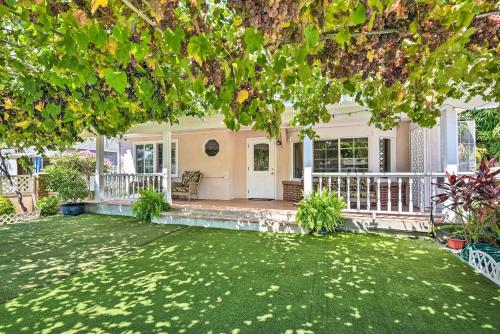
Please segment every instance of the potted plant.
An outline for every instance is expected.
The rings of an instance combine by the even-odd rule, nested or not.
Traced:
[[[482,161],[479,170],[473,175],[463,175],[459,176],[446,172],[447,179],[446,182],[437,183],[436,186],[441,192],[432,198],[436,204],[443,204],[444,208],[447,212],[446,218],[447,222],[456,226],[455,231],[460,231],[458,237],[465,239],[461,242],[453,243],[456,238],[452,238],[451,243],[457,247],[463,243],[470,244],[479,242],[481,238],[496,219],[495,214],[497,209],[500,196],[500,187],[496,181],[496,177],[500,174],[500,170],[494,170],[495,158],[488,161]]]
[[[86,183],[80,172],[76,170],[63,165],[49,165],[44,171],[46,174],[47,186],[53,191],[57,192],[57,196],[61,203],[61,213],[64,215],[78,215],[84,212],[85,203],[81,202],[83,199],[87,198],[88,192]]]
[[[325,188],[322,192],[316,191],[310,194],[304,196],[304,197],[299,204],[299,208],[296,215],[296,219],[299,226],[305,227],[312,233],[325,233],[338,231],[342,226],[345,220],[342,214],[342,210],[346,208],[346,203],[335,194],[330,192]]]
[[[459,228],[453,232],[451,234],[447,239],[447,244],[449,248],[456,250],[460,250],[464,248],[466,244],[466,236],[464,230]]]

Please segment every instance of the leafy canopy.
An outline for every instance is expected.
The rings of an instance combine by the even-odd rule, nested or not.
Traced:
[[[498,6],[494,1],[449,0],[445,1],[359,0],[322,1],[262,0],[173,0],[169,1],[109,0],[76,1],[44,0],[0,0],[0,146],[23,148],[29,146],[60,149],[73,145],[85,130],[113,137],[135,124],[147,121],[174,122],[182,115],[203,117],[217,113],[223,114],[226,126],[234,131],[245,125],[278,136],[285,101],[291,101],[295,110],[293,124],[299,127],[331,119],[325,105],[339,102],[342,95],[350,95],[372,113],[371,122],[381,128],[391,128],[404,113],[413,121],[424,126],[432,126],[442,103],[448,97],[460,98],[480,95],[489,100],[499,100],[498,77],[499,73],[498,16],[490,15]]]

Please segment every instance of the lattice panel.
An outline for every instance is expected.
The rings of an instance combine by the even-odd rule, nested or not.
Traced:
[[[0,216],[0,226],[3,226],[9,224],[17,223],[18,221],[18,216],[15,214],[3,214],[1,215]]]
[[[422,128],[417,128],[410,131],[410,149],[411,171],[414,172],[425,172],[424,145],[424,132]],[[422,186],[419,179],[413,179],[413,186],[412,190],[413,202],[415,207],[420,207],[422,190]]]
[[[15,194],[18,188],[22,193],[33,193],[33,177],[29,175],[19,175],[17,176],[12,176],[13,181],[14,185],[11,185],[7,177],[3,176],[0,176],[0,194],[5,195]]]
[[[385,170],[385,158],[386,154],[385,139],[379,139],[379,171],[382,172],[387,172],[389,171]]]
[[[30,212],[25,213],[23,212],[15,214],[4,214],[0,215],[0,226],[3,226],[8,224],[12,224],[26,222],[36,219],[40,217],[39,211],[35,211],[35,212],[28,213]]]
[[[471,250],[469,257],[469,264],[476,269],[480,271],[483,275],[487,277],[493,281],[500,286],[500,263],[498,263],[488,254],[482,251],[478,250]]]

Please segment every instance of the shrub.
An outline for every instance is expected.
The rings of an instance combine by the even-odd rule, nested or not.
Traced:
[[[500,227],[496,218],[500,196],[500,187],[497,183],[496,178],[500,173],[500,170],[494,171],[495,159],[488,161],[482,161],[479,169],[473,176],[465,175],[459,176],[447,173],[447,182],[437,183],[436,186],[442,192],[432,198],[436,204],[444,204],[444,207],[453,213],[451,222],[461,225],[464,232],[464,236],[468,243],[472,242],[476,243],[482,239],[495,238],[495,235],[499,236]],[[487,236],[488,233],[493,236]]]
[[[51,165],[57,165],[62,166],[78,171],[85,179],[87,183],[87,187],[89,192],[90,192],[91,181],[95,174],[96,170],[96,158],[95,154],[89,151],[83,151],[79,152],[66,153],[61,156],[53,158],[51,161]],[[104,171],[105,173],[110,171],[112,167],[112,163],[109,159],[104,159]]]
[[[299,204],[299,208],[297,212],[296,219],[299,225],[300,226],[308,228],[310,232],[329,231],[334,232],[339,230],[342,226],[345,220],[342,214],[342,210],[346,208],[346,205],[341,198],[339,200],[338,195],[325,190],[320,193],[316,191],[304,196],[302,200]]]
[[[170,205],[164,200],[165,194],[162,192],[158,192],[152,188],[140,191],[140,196],[137,202],[132,205],[132,211],[135,217],[144,222],[151,222],[153,217],[159,217],[162,211],[167,211],[171,209]]]
[[[82,177],[81,173],[75,170],[62,165],[50,165],[45,169],[47,184],[50,190],[57,192],[61,203],[72,202],[76,202],[81,199],[85,199],[88,195],[86,182]]]
[[[5,214],[14,214],[15,212],[15,208],[13,204],[10,200],[6,198],[0,197],[0,215]]]
[[[41,216],[49,216],[57,214],[59,211],[59,202],[57,198],[58,197],[51,196],[50,197],[46,197],[42,198],[37,201],[36,206],[39,211]]]

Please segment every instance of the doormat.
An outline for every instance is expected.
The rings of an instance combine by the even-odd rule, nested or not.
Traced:
[[[275,199],[260,198],[249,198],[249,200],[254,201],[272,201]]]

